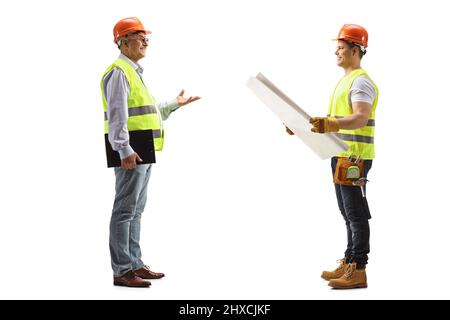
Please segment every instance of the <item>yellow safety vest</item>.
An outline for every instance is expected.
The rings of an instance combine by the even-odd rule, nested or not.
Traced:
[[[353,111],[349,103],[349,96],[350,90],[355,79],[360,76],[365,76],[369,78],[375,86],[376,94],[369,117],[368,123],[364,127],[353,130],[347,130],[341,129],[336,135],[349,145],[349,149],[345,152],[339,154],[339,157],[349,157],[352,153],[354,157],[361,156],[362,159],[369,160],[374,159],[375,155],[374,143],[375,125],[375,112],[378,100],[378,88],[363,69],[356,69],[341,79],[337,85],[331,97],[329,107],[328,115],[333,117],[340,118],[352,115]]]
[[[150,92],[145,86],[141,78],[131,65],[126,61],[119,58],[111,64],[103,75],[101,83],[102,96],[104,111],[104,133],[108,135],[107,103],[105,96],[103,85],[103,78],[114,68],[118,68],[123,71],[130,87],[130,93],[128,97],[128,118],[127,125],[128,131],[152,130],[153,134],[154,146],[155,151],[160,151],[163,149],[164,139],[164,134],[158,108],[153,97]]]

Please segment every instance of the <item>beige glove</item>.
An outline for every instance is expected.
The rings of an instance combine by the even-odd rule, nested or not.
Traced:
[[[340,128],[339,129],[339,124],[336,118],[332,117],[314,117],[309,120],[309,121],[313,126],[313,128],[311,128],[311,131],[317,133],[338,132]]]

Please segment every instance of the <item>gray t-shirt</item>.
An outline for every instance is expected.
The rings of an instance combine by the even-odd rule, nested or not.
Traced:
[[[368,77],[364,76],[358,76],[354,81],[350,90],[349,95],[349,103],[351,107],[353,102],[366,102],[372,105],[375,99],[376,95],[376,90],[374,85],[372,81]]]

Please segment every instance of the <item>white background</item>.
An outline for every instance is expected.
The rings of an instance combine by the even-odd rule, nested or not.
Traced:
[[[379,299],[450,298],[446,273],[450,260],[450,211],[448,207],[448,126],[449,22],[443,1],[229,1],[34,1],[17,1],[4,3],[0,12],[1,47],[0,108],[1,112],[0,275],[0,298],[167,299]],[[320,277],[321,270],[335,268],[335,260],[343,256],[346,237],[345,226],[336,205],[329,161],[322,161],[296,138],[288,136],[276,118],[245,86],[246,80],[260,71],[312,115],[326,115],[330,93],[343,71],[335,65],[333,39],[344,22],[364,25],[369,33],[369,48],[362,64],[379,86],[380,96],[377,112],[376,159],[369,175],[368,197],[373,217],[371,221],[371,251],[368,269],[368,290],[332,291]],[[158,155],[150,183],[149,202],[143,218],[141,243],[146,264],[168,275],[145,290],[113,287],[109,258],[108,227],[114,192],[114,171],[105,168],[100,77],[119,52],[112,42],[112,28],[119,19],[137,15],[152,32],[147,58],[141,60],[149,87],[159,101],[172,100],[183,87],[188,94],[203,96],[201,100],[175,112],[166,123],[166,149]]]

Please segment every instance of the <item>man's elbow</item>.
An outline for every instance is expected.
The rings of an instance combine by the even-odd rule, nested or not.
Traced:
[[[355,125],[356,129],[362,128],[366,126],[368,122],[368,117],[364,115],[359,115],[355,120]]]

